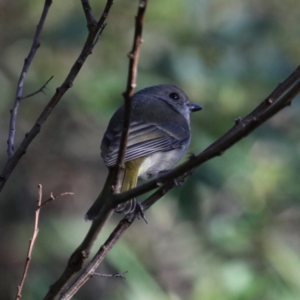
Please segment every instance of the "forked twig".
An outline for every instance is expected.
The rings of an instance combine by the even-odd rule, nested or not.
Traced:
[[[53,79],[53,76],[51,76],[43,85],[41,88],[36,91],[25,96],[19,98],[21,99],[18,100],[22,100],[27,98],[32,97],[36,95],[41,92],[44,92],[44,90],[49,82]]]
[[[22,291],[27,275],[32,255],[33,248],[39,231],[38,225],[39,223],[39,217],[42,200],[42,185],[38,184],[38,203],[37,208],[35,212],[35,216],[34,229],[32,237],[29,241],[29,246],[28,250],[25,264],[23,273],[20,284],[17,288],[17,294],[15,299],[17,300],[21,299],[21,295]]]
[[[29,241],[29,245],[27,253],[26,260],[21,281],[17,288],[17,294],[15,298],[15,300],[20,300],[22,296],[21,294],[23,289],[24,284],[27,276],[32,256],[33,248],[39,232],[39,221],[40,211],[43,206],[56,199],[59,197],[67,195],[73,195],[73,193],[69,192],[62,193],[56,196],[51,195],[49,199],[44,202],[42,202],[42,186],[40,183],[38,186],[38,200],[37,207],[35,211],[35,218],[33,235]]]
[[[41,204],[39,208],[40,208],[59,198],[67,195],[74,195],[74,193],[72,192],[65,192],[63,193],[62,193],[58,195],[53,195],[53,193],[50,194],[50,198],[49,198],[43,202]]]

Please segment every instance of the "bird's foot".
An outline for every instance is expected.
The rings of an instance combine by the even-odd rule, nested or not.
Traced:
[[[116,213],[124,213],[129,220],[132,221],[136,218],[140,219],[141,218],[146,222],[144,223],[148,224],[144,213],[144,209],[142,203],[135,198],[125,203],[119,204],[115,210]]]
[[[136,202],[135,204],[136,200],[137,199],[133,199],[133,200],[128,201],[124,203],[119,204],[116,208],[115,211],[117,213],[124,213],[126,215],[130,214],[135,210]]]
[[[138,219],[142,218],[145,222],[147,225],[148,223],[144,213],[144,208],[141,202],[140,201],[136,201],[136,205],[135,209],[133,213],[134,217],[137,217]]]

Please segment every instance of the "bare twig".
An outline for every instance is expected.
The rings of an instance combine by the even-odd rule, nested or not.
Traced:
[[[17,294],[15,299],[17,300],[21,299],[21,295],[22,291],[27,275],[31,259],[33,249],[39,230],[38,226],[39,222],[39,217],[42,200],[42,186],[40,183],[38,186],[38,203],[37,208],[35,212],[35,216],[34,231],[32,237],[29,242],[29,246],[27,254],[26,260],[22,277],[20,284],[17,289]]]
[[[13,157],[14,151],[14,146],[16,130],[16,122],[18,110],[22,97],[24,82],[30,66],[33,59],[37,50],[40,46],[39,38],[46,18],[50,7],[52,3],[52,0],[45,0],[43,9],[36,31],[31,48],[28,55],[24,61],[24,64],[19,79],[13,108],[11,110],[11,115],[9,129],[9,133],[7,143],[8,144],[7,153],[9,158]]]
[[[47,119],[50,114],[62,97],[72,86],[75,79],[82,67],[87,58],[92,52],[94,46],[94,42],[97,37],[100,30],[103,26],[108,15],[113,2],[113,0],[107,0],[104,10],[97,24],[93,30],[90,30],[86,40],[83,48],[79,56],[75,62],[66,78],[60,87],[56,89],[56,92],[51,99],[36,121],[32,128],[25,136],[25,137],[16,151],[7,161],[1,173],[0,178],[0,193],[3,188],[7,180],[21,158],[26,152],[33,139],[35,138],[40,131],[42,126]],[[47,3],[52,1],[46,0],[46,4]],[[8,145],[13,145],[10,141]],[[8,148],[13,149],[13,147],[11,146]],[[14,140],[10,138],[9,140]]]
[[[65,192],[63,193],[62,193],[58,195],[54,195],[51,193],[49,198],[42,203],[41,202],[40,208],[48,204],[56,199],[57,199],[64,196],[69,195],[74,195],[74,193],[72,192]]]
[[[44,90],[49,82],[53,79],[53,76],[51,76],[45,83],[41,88],[36,91],[25,96],[19,98],[21,99],[18,100],[22,100],[36,95],[41,92],[44,92]]]
[[[133,42],[133,46],[131,51],[128,55],[129,59],[129,64],[127,82],[126,90],[123,94],[124,99],[125,103],[124,116],[124,121],[122,134],[120,142],[118,157],[115,170],[116,180],[114,186],[114,192],[118,194],[121,190],[121,184],[124,173],[124,161],[127,144],[128,134],[130,124],[131,106],[131,99],[133,95],[136,85],[137,72],[139,55],[140,51],[140,47],[142,43],[142,34],[144,18],[147,6],[147,0],[140,0],[137,15],[135,19],[135,30]]]
[[[23,273],[20,284],[17,288],[17,294],[15,299],[17,300],[21,299],[21,295],[22,291],[27,275],[32,255],[33,249],[39,230],[38,226],[39,224],[39,217],[41,208],[45,205],[52,201],[53,201],[58,198],[67,195],[73,195],[73,193],[69,192],[62,193],[56,196],[51,195],[49,199],[43,202],[42,201],[42,186],[40,183],[38,186],[38,196],[37,207],[35,212],[35,216],[34,229],[32,237],[29,241],[29,246],[28,250],[25,264]]]

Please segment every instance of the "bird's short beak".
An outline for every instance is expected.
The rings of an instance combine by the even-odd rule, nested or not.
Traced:
[[[188,104],[188,106],[191,112],[193,112],[198,111],[203,109],[203,107],[197,104],[191,102],[191,103]]]

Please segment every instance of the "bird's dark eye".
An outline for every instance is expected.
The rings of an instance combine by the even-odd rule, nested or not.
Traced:
[[[174,100],[178,100],[179,99],[179,95],[177,93],[173,92],[169,94],[169,97]]]

